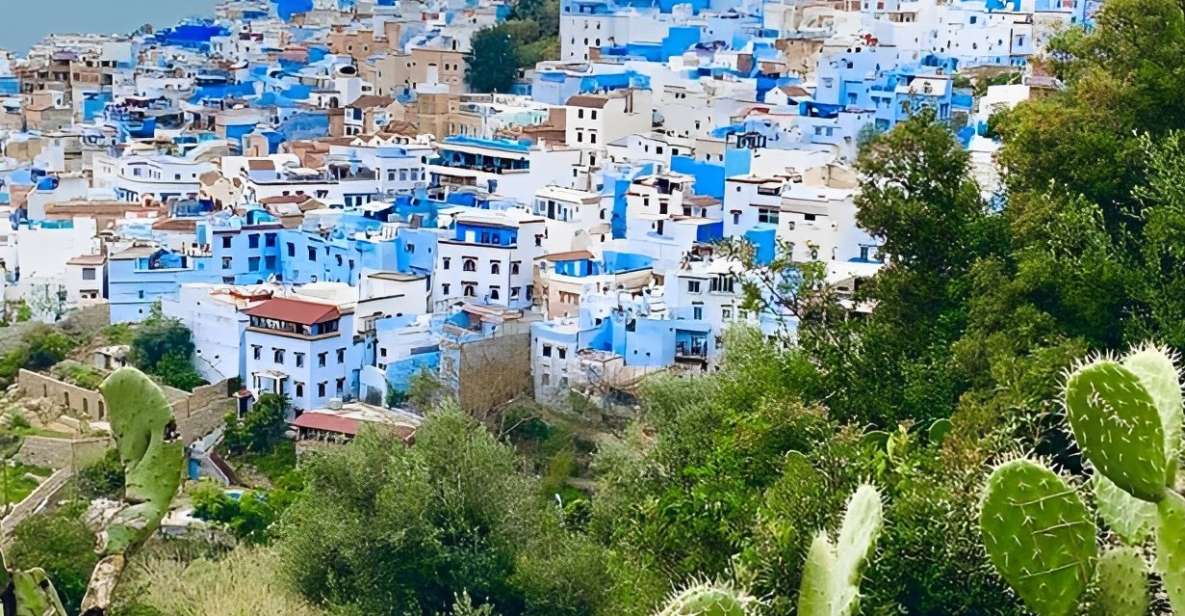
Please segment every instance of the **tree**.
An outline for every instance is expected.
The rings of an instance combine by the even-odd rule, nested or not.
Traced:
[[[74,343],[60,331],[48,326],[39,326],[24,336],[24,343],[27,348],[27,363],[26,367],[32,370],[43,370],[63,360],[67,354],[74,348]]]
[[[43,568],[54,585],[64,605],[71,614],[77,614],[93,569],[98,560],[94,551],[95,537],[82,521],[85,505],[81,503],[67,503],[50,512],[36,514],[24,520],[14,528],[12,543],[5,553],[10,565],[23,569],[38,567]]]
[[[571,581],[572,594],[544,596],[538,575],[552,575],[551,557],[576,558],[554,552],[568,539],[551,504],[538,498],[534,483],[516,472],[514,451],[496,440],[485,428],[453,407],[432,413],[417,432],[415,445],[409,448],[396,435],[374,430],[363,431],[350,446],[311,459],[305,467],[307,486],[284,517],[283,535],[278,545],[288,580],[311,601],[373,614],[437,613],[450,609],[456,595],[466,590],[476,603],[489,603],[501,614],[592,614],[600,591],[597,581],[603,576],[600,550],[581,552],[582,579]],[[518,567],[519,559],[532,555],[530,571]]]
[[[131,343],[130,359],[135,366],[148,373],[159,376],[164,376],[157,372],[159,364],[169,356],[183,358],[186,362],[193,355],[194,347],[190,330],[178,320],[162,316],[159,305],[155,305],[149,317],[137,329]],[[171,364],[176,360],[169,360]]]
[[[165,355],[153,366],[153,374],[159,377],[166,385],[191,392],[195,388],[206,383],[194,367],[189,357],[179,352],[170,352]]]
[[[257,544],[265,543],[270,538],[269,531],[281,512],[284,507],[276,508],[268,494],[255,490],[246,491],[236,499],[229,496],[221,486],[211,481],[203,481],[190,491],[191,498],[194,505],[194,515],[200,519],[216,523],[224,527],[239,540]],[[286,506],[289,501],[279,498],[281,504]]]
[[[238,454],[249,452],[259,454],[268,454],[283,437],[287,427],[287,414],[290,404],[286,397],[278,394],[265,393],[254,403],[241,420],[233,412],[227,415],[224,442],[230,452]]]
[[[473,92],[510,92],[517,75],[519,49],[518,44],[505,24],[479,29],[471,39],[471,50],[466,56],[466,81]]]

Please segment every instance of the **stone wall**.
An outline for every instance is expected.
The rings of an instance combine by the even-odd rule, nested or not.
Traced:
[[[66,485],[73,473],[68,469],[59,469],[37,487],[24,499],[13,507],[9,513],[0,523],[0,534],[7,538],[19,523],[38,511],[42,503],[55,498]]]
[[[107,420],[107,410],[101,394],[97,391],[83,388],[54,378],[44,374],[21,369],[17,378],[18,385],[26,397],[43,398],[49,399],[58,405],[93,420]]]
[[[166,387],[164,389],[182,437],[187,444],[202,437],[218,426],[227,412],[234,409],[234,399],[227,396],[228,386],[227,380],[195,388],[193,393]],[[108,421],[106,406],[101,394],[97,391],[79,387],[43,374],[21,369],[16,381],[26,397],[46,398],[76,414],[88,417],[93,420]]]
[[[109,437],[100,437],[77,439],[67,439],[36,436],[29,436],[24,438],[14,458],[23,464],[47,467],[57,469],[70,468],[79,469],[101,458],[107,449],[115,445]]]
[[[188,444],[202,438],[217,428],[222,425],[224,416],[235,409],[235,399],[221,398],[199,408],[186,408],[184,416],[174,411],[178,430],[184,443]]]

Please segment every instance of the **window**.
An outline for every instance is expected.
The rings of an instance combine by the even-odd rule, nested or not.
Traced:
[[[338,364],[343,364],[345,361],[345,356],[346,348],[340,348],[336,350],[336,359]]]
[[[82,280],[96,280],[96,268],[91,267],[87,267],[82,269]]]
[[[227,235],[221,238],[221,242],[222,248],[227,249],[231,248],[232,241],[232,237]]]
[[[273,348],[273,361],[278,364],[283,365],[284,361],[284,350],[277,348]]]
[[[597,110],[593,109],[594,110],[590,110],[592,120],[596,120],[597,118]]]
[[[558,359],[562,360],[566,359],[566,347],[557,347],[557,349]]]
[[[304,366],[305,354],[299,352],[295,354],[295,365],[299,368]]]
[[[442,283],[441,288],[441,295],[447,297],[450,291],[450,285],[447,283]]]
[[[517,261],[512,261],[510,265],[510,271],[511,275],[519,275],[520,272],[521,262]]]
[[[259,257],[249,257],[248,262],[248,271],[255,272],[259,271],[260,259]]]
[[[326,397],[326,390],[327,382],[322,382],[318,383],[318,397]]]
[[[490,272],[492,275],[496,275],[500,274],[500,263],[496,261],[491,262]]]
[[[581,119],[585,118],[584,117],[584,110],[582,109],[578,109],[577,112],[577,117]]]
[[[500,299],[500,292],[499,287],[495,286],[491,286],[489,293],[489,298],[492,300],[496,300]]]
[[[253,359],[257,360],[261,360],[261,353],[262,347],[259,345],[252,345]]]
[[[470,258],[465,258],[463,261],[463,272],[476,272],[477,263],[476,259]]]
[[[300,398],[304,396],[304,382],[295,382],[295,397]]]
[[[693,305],[692,312],[692,318],[696,320],[703,320],[703,306],[698,304],[695,305]]]
[[[510,299],[518,299],[520,296],[520,287],[511,287],[510,292]]]
[[[308,256],[308,260],[314,262],[316,261],[316,251],[315,247],[308,247],[307,252]]]
[[[701,288],[700,281],[696,280],[689,280],[687,283],[687,291],[690,293],[701,293]]]
[[[145,291],[143,290],[139,290],[138,293],[138,299],[144,299],[145,297]]]
[[[446,270],[450,269],[451,258],[447,257],[442,257],[442,269]]]
[[[476,297],[476,287],[475,283],[463,283],[463,296],[473,298],[471,297]]]
[[[758,222],[768,224],[774,225],[778,224],[779,218],[779,212],[777,209],[759,208],[758,213]]]
[[[722,307],[722,319],[726,321],[731,320],[732,316],[732,311],[731,307]]]
[[[248,236],[249,240],[249,248],[259,248],[259,238],[258,234],[252,234]]]
[[[318,354],[318,367],[325,367],[327,363],[327,352],[322,352]]]
[[[710,282],[710,292],[718,292],[733,293],[734,291],[735,279],[731,276],[722,276],[724,275],[713,278]]]
[[[275,233],[270,233],[265,235],[265,247],[275,247],[277,244],[277,237]]]
[[[550,375],[544,372],[541,376],[541,384],[544,386],[549,386],[550,384]]]
[[[345,378],[340,378],[336,378],[335,389],[336,394],[340,396],[344,391],[345,382]]]
[[[816,215],[811,213],[805,213],[802,218],[806,221],[815,221],[816,219]]]
[[[295,257],[295,244],[289,241],[286,246],[287,252],[288,257]]]
[[[551,357],[552,353],[552,349],[551,345],[545,344],[542,347],[542,357]]]

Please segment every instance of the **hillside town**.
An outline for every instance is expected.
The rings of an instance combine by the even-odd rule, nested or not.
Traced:
[[[471,92],[464,74],[474,32],[507,18],[508,4],[321,2],[224,2],[212,17],[134,36],[52,35],[23,56],[0,58],[0,200],[11,226],[0,238],[5,300],[27,302],[34,319],[51,323],[79,307],[104,305],[112,323],[140,323],[156,308],[194,331],[194,367],[208,383],[237,378],[249,398],[269,391],[290,398],[295,415],[352,399],[378,405],[406,394],[411,377],[428,370],[471,407],[501,403],[467,374],[492,361],[506,368],[505,399],[527,392],[546,404],[577,392],[600,399],[656,371],[714,370],[727,326],[744,321],[771,335],[795,330],[796,315],[780,310],[752,310],[743,297],[747,263],[719,248],[721,240],[740,239],[754,246],[758,267],[776,258],[823,264],[826,282],[849,294],[884,263],[879,240],[856,224],[854,162],[862,140],[926,109],[951,126],[973,159],[987,195],[994,191],[989,114],[1057,86],[1027,61],[1057,29],[1090,20],[1089,3],[910,2],[906,3],[625,3],[565,0],[559,15],[560,58],[522,69],[507,93]],[[966,75],[1006,77],[975,94]]]
[[[225,0],[210,15],[124,34],[55,33],[23,52],[0,54],[0,322],[0,442],[6,472],[28,485],[13,497],[5,482],[0,546],[107,465],[120,487],[94,496],[75,516],[101,531],[93,578],[86,575],[60,614],[136,613],[109,610],[125,557],[155,539],[217,531],[242,544],[271,545],[284,506],[312,512],[316,482],[341,479],[307,458],[350,459],[393,446],[431,467],[431,451],[453,448],[441,425],[471,420],[527,461],[524,472],[562,513],[563,541],[592,541],[598,521],[732,507],[767,521],[768,492],[746,500],[599,510],[601,494],[629,495],[621,477],[701,477],[736,467],[758,474],[796,462],[826,466],[795,439],[819,428],[801,418],[674,420],[693,399],[721,400],[728,383],[759,381],[765,364],[794,382],[744,400],[745,408],[831,408],[835,431],[877,451],[860,482],[888,482],[905,453],[988,428],[953,418],[966,405],[1034,386],[999,408],[1033,407],[1070,358],[1144,337],[1178,343],[1153,325],[1106,331],[1087,315],[1060,330],[1016,307],[1027,292],[1049,312],[1096,285],[1127,298],[1128,279],[1104,267],[1053,283],[1064,262],[1028,267],[1015,234],[1057,233],[1068,224],[1100,228],[1033,240],[1054,254],[1090,259],[1127,224],[1112,204],[1172,197],[1170,164],[1141,168],[1137,189],[1059,189],[1060,175],[1022,183],[1009,178],[1041,165],[1005,151],[1018,134],[1049,136],[1016,123],[1027,109],[1078,94],[1068,82],[1107,72],[1068,71],[1065,49],[1109,32],[1102,2],[1069,0]],[[714,517],[671,550],[718,531],[729,558],[670,557],[660,578],[618,583],[642,598],[584,598],[580,611],[557,608],[539,597],[580,593],[521,585],[508,600],[492,585],[392,592],[387,613],[358,598],[361,587],[333,586],[272,611],[220,612],[209,597],[200,613],[316,614],[319,607],[351,605],[363,613],[500,614],[650,614],[659,593],[720,578],[744,558],[764,559],[758,521],[733,530]],[[735,447],[785,445],[765,466],[715,460],[604,475],[616,447],[642,458],[699,429],[735,433]],[[124,443],[146,421],[162,447],[177,446],[181,484],[144,488]],[[966,220],[1006,216],[1015,202],[1042,216],[1026,192],[1097,199],[1105,210],[1047,222],[1008,218],[1005,231]],[[598,537],[622,553],[648,550],[671,530],[668,521]],[[128,504],[156,507],[146,533],[114,549],[110,542]],[[883,500],[872,486],[835,480],[850,513]],[[290,536],[277,556],[235,548],[230,559],[254,572],[267,557],[297,559]],[[1007,363],[998,354],[1031,338],[1066,347]],[[742,614],[788,614],[773,583]],[[1173,321],[1156,299],[1139,298],[1139,308],[1115,308],[1112,314]],[[932,146],[957,170],[932,185],[912,172],[935,162]],[[161,409],[150,421],[113,407],[120,396]],[[738,566],[733,584],[757,589],[771,571]],[[1023,443],[1074,473],[1103,464],[1065,461],[1055,449]],[[814,528],[800,537],[783,564],[798,573]],[[947,200],[974,213],[917,222]],[[1084,169],[1089,161],[1050,147],[1046,162]],[[876,203],[914,203],[899,217],[875,215]],[[974,608],[915,611],[884,599],[906,613],[1014,613]],[[975,450],[959,460],[977,469],[1001,459]],[[1031,609],[1033,600],[993,556],[1002,577]],[[1155,144],[1143,140],[1114,159],[1127,164]],[[305,537],[300,558],[332,559]],[[1021,379],[1028,361],[1050,361],[1037,378]],[[791,437],[753,435],[795,421]],[[1010,418],[1012,434],[1045,432]],[[270,513],[247,524],[251,502]],[[833,510],[808,519],[837,527]],[[864,370],[876,358],[904,363]],[[899,273],[940,262],[912,279]],[[963,242],[964,227],[989,239]],[[966,294],[1000,294],[976,304]]]

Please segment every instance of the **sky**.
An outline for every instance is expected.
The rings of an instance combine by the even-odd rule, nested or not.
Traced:
[[[211,16],[218,0],[0,0],[0,48],[23,54],[32,45],[46,35],[53,32],[66,33],[88,32],[101,33],[128,33],[147,23],[151,23],[157,26],[170,25],[182,18],[192,16]]]

